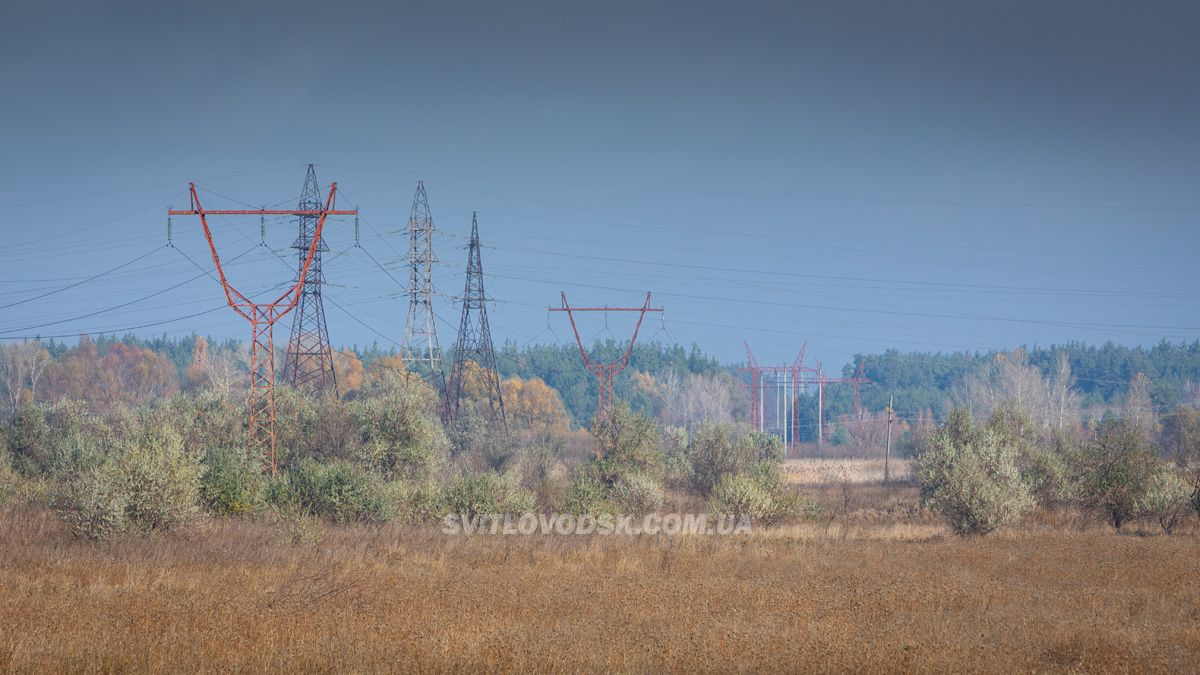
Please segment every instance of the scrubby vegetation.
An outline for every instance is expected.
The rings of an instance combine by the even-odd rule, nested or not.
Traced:
[[[246,451],[245,407],[239,389],[222,385],[217,375],[190,370],[183,389],[160,388],[163,397],[141,403],[121,400],[97,406],[91,390],[74,386],[85,398],[35,402],[27,389],[3,427],[0,461],[0,500],[51,504],[79,536],[94,539],[168,531],[205,517],[319,519],[331,523],[429,523],[447,514],[552,512],[641,516],[682,507],[715,515],[745,516],[763,527],[819,517],[817,502],[784,478],[780,440],[730,420],[732,410],[681,405],[670,391],[728,405],[712,388],[722,386],[713,371],[699,379],[640,379],[660,418],[633,402],[594,419],[587,433],[572,430],[556,392],[540,380],[506,379],[513,412],[506,430],[490,423],[484,400],[471,398],[480,370],[471,368],[458,422],[443,428],[437,392],[394,357],[379,355],[365,367],[346,371],[351,391],[343,399],[319,399],[282,385],[277,392],[279,476],[265,476],[262,458]],[[1096,515],[1120,530],[1132,521],[1156,523],[1165,532],[1174,532],[1200,502],[1200,416],[1187,406],[1160,417],[1153,411],[1153,383],[1145,376],[1135,377],[1122,408],[1093,423],[1079,417],[1068,359],[1060,357],[1055,374],[1046,378],[1024,351],[999,356],[964,379],[960,407],[935,426],[927,420],[903,432],[915,465],[921,507],[941,517],[955,533],[980,536],[1018,523],[1032,511],[1072,510]],[[69,383],[88,356],[118,364],[136,355],[132,349],[82,344],[59,354],[58,384]],[[874,419],[842,426],[851,443],[876,443]]]
[[[1187,620],[1165,590],[1195,571],[1200,475],[1200,417],[1187,407],[1157,415],[1144,377],[1121,406],[1094,420],[1080,415],[1066,369],[1047,380],[1023,355],[1012,355],[974,372],[953,412],[902,428],[888,483],[883,482],[878,418],[839,422],[844,443],[867,450],[857,462],[821,458],[817,466],[786,458],[777,436],[752,432],[719,394],[721,373],[640,380],[647,395],[575,429],[555,390],[540,380],[509,378],[502,383],[515,402],[506,428],[489,421],[483,400],[465,400],[457,423],[443,427],[435,390],[385,355],[348,377],[354,389],[339,399],[278,388],[278,474],[271,476],[260,454],[247,451],[243,392],[194,373],[189,385],[156,398],[95,404],[89,397],[38,401],[24,394],[0,430],[0,526],[24,543],[0,550],[0,618],[25,613],[24,589],[43,583],[61,602],[37,618],[78,632],[74,614],[54,612],[67,602],[96,613],[90,623],[113,631],[109,591],[82,598],[73,590],[94,556],[111,556],[105,570],[130,565],[127,581],[93,580],[84,584],[124,584],[122,603],[158,608],[159,597],[188,597],[190,611],[203,612],[212,592],[225,618],[251,616],[271,627],[286,607],[279,634],[256,636],[283,650],[258,659],[215,652],[208,628],[178,627],[179,648],[237,669],[286,669],[295,654],[333,669],[445,665],[444,645],[395,660],[370,660],[413,641],[357,642],[361,650],[339,661],[351,623],[375,630],[410,631],[446,615],[479,617],[459,627],[509,639],[561,604],[566,582],[608,602],[613,615],[724,616],[700,630],[743,648],[746,667],[772,667],[761,640],[729,633],[730,620],[756,635],[777,635],[780,626],[754,621],[728,589],[794,607],[820,602],[848,625],[876,625],[880,606],[926,606],[939,620],[914,632],[875,636],[888,649],[848,651],[847,668],[945,670],[954,648],[988,655],[980,669],[1125,668],[1183,664],[1196,648],[1176,628]],[[723,537],[657,535],[495,538],[447,535],[439,529],[444,518],[558,513],[599,518],[692,514],[753,523],[752,534]],[[1156,627],[1118,649],[1052,628],[1096,616],[1094,607],[1129,599],[1093,574],[1097,559],[1140,584],[1136,603],[1112,615],[1108,635],[1130,636],[1128,619],[1154,602]],[[662,661],[602,650],[569,662],[545,646],[512,661],[513,669],[658,667]],[[339,649],[294,644],[294,616],[328,633]],[[28,637],[6,644],[0,632],[0,665],[33,663]],[[1085,603],[1057,585],[1064,569],[1092,594]],[[1167,556],[1173,569],[1147,583],[1145,557]],[[476,644],[457,665],[481,665],[501,651]],[[170,583],[161,564],[212,576]],[[148,661],[108,654],[113,668],[154,669]],[[680,391],[726,408],[681,405]],[[705,594],[702,606],[671,601],[698,589]],[[601,610],[591,619],[604,630],[619,630]],[[1017,660],[1018,647],[1035,643],[1042,651]],[[1040,629],[1012,634],[1000,626],[1038,624]],[[560,579],[544,588],[535,581],[548,570]],[[382,605],[401,595],[403,611],[391,613]],[[1047,596],[1066,609],[1048,614]],[[1044,567],[1055,574],[1031,587]],[[839,592],[810,592],[815,582]],[[960,612],[949,629],[944,612]],[[387,593],[372,585],[388,578]]]

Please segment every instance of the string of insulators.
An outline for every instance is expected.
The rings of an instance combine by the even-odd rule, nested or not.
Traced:
[[[167,227],[167,247],[173,247],[173,228],[172,217],[168,214]]]
[[[354,224],[355,242],[355,246],[359,248],[360,242],[360,225],[359,218],[356,214]]]
[[[260,245],[265,246],[265,215],[260,215]]]

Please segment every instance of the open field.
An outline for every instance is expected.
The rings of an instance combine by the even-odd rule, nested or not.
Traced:
[[[901,511],[889,513],[886,499],[908,502],[914,489],[882,491],[854,493],[839,515],[839,490],[818,496],[835,514],[826,519],[748,535],[720,537],[544,536],[447,536],[434,527],[320,527],[307,543],[292,543],[278,524],[218,520],[152,539],[130,537],[99,545],[72,539],[50,512],[29,506],[0,512],[0,671],[419,670],[582,671],[715,670],[1022,671],[1196,671],[1200,644],[1200,547],[1193,522],[1182,535],[1117,534],[1090,519],[1048,517],[986,538],[958,539],[933,520]]]
[[[884,476],[884,459],[849,459],[801,458],[785,460],[783,467],[785,476],[789,483],[808,486],[827,485],[846,483],[854,485],[873,483],[882,483]],[[913,476],[912,464],[909,460],[892,458],[889,463],[889,471],[892,480],[902,482],[910,480]]]

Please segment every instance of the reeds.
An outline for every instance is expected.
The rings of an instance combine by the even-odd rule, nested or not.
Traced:
[[[30,506],[0,511],[0,671],[156,672],[161,671],[674,671],[1195,671],[1200,647],[1200,546],[1193,519],[1173,537],[1154,535],[1149,527],[1120,534],[1082,515],[1046,514],[990,536],[964,539],[912,508],[915,488],[851,487],[811,493],[826,504],[825,517],[747,535],[663,537],[633,536],[448,536],[434,526],[327,526],[303,538],[285,536],[282,523],[212,520],[176,534],[126,537],[98,544],[74,539],[50,512]]]

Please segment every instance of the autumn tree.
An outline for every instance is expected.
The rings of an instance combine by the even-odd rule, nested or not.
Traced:
[[[22,403],[23,396],[27,396],[30,401],[36,400],[37,386],[51,360],[50,354],[39,341],[26,340],[18,343],[0,346],[0,386],[3,386],[9,408],[10,414],[15,414]]]
[[[179,382],[176,368],[166,356],[152,350],[120,342],[111,345],[101,360],[101,371],[104,375],[100,381],[100,387],[97,393],[101,398],[95,402],[102,408],[104,403],[112,404],[119,402],[137,405],[163,400],[179,390]]]
[[[87,400],[92,387],[99,379],[99,357],[95,344],[88,335],[82,335],[76,347],[65,352],[54,362],[46,368],[44,394],[48,400],[70,399],[75,400]]]
[[[557,390],[550,387],[539,378],[523,379],[516,376],[501,382],[501,391],[504,402],[506,415],[514,428],[530,430],[539,433],[555,433],[567,431],[570,419]]]
[[[1048,399],[1051,415],[1050,421],[1054,429],[1059,432],[1067,431],[1069,426],[1073,426],[1077,423],[1079,416],[1079,394],[1074,390],[1075,379],[1072,373],[1069,355],[1064,351],[1060,351],[1057,356],[1054,375],[1051,380]]]
[[[365,371],[365,377],[369,379],[381,377],[383,373],[388,372],[403,376],[407,373],[407,369],[404,359],[399,355],[389,355],[385,356],[381,356],[371,360]]]
[[[120,405],[140,405],[163,399],[179,390],[179,380],[175,366],[166,356],[150,349],[123,342],[111,343],[104,355],[100,355],[94,342],[86,335],[81,337],[78,345],[65,353],[55,362],[46,367],[44,392],[49,400],[68,399],[86,401],[96,409],[107,410]]]
[[[692,429],[705,422],[732,422],[733,399],[737,394],[737,384],[727,372],[681,374],[673,369],[661,375],[656,382],[654,393],[659,416],[664,424]]]
[[[184,388],[188,391],[198,391],[206,388],[207,372],[207,339],[203,336],[197,336],[193,346],[192,362],[184,370]]]
[[[344,397],[351,396],[359,391],[363,386],[365,379],[365,372],[362,362],[352,350],[342,350],[333,353],[333,362],[334,370],[340,395]]]
[[[1160,424],[1152,403],[1149,378],[1142,372],[1138,372],[1131,381],[1123,411],[1124,418],[1141,431],[1148,439],[1156,437],[1160,429]]]

